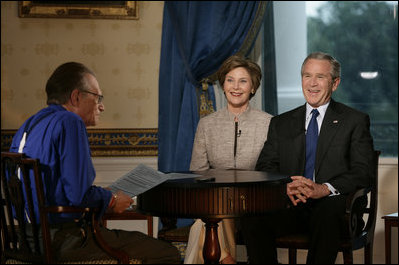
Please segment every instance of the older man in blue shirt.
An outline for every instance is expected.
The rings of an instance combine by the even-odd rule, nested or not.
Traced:
[[[46,198],[50,205],[67,205],[85,207],[100,207],[100,216],[108,209],[120,213],[130,206],[133,201],[131,197],[120,191],[114,194],[109,190],[93,185],[95,177],[95,170],[92,163],[86,127],[97,125],[101,113],[105,110],[103,102],[103,96],[96,78],[93,72],[82,64],[73,62],[69,62],[58,67],[47,81],[46,88],[48,106],[31,117],[23,124],[14,137],[10,151],[15,152],[22,152],[30,157],[39,159],[42,167]],[[133,257],[141,259],[146,263],[179,263],[180,259],[177,249],[169,244],[137,232],[118,231],[103,229],[102,235],[113,247],[122,249]],[[56,256],[61,260],[70,261],[76,259],[80,259],[82,255],[96,259],[108,256],[93,241],[81,236],[80,227],[75,221],[79,216],[75,214],[50,215],[50,223],[58,224],[54,238],[56,249]],[[38,211],[36,202],[36,213]]]

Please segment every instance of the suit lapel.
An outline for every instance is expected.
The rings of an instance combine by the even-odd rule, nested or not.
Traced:
[[[304,170],[305,162],[305,127],[306,105],[301,106],[303,107],[298,108],[298,110],[294,112],[293,111],[292,117],[291,124],[290,128],[293,141],[292,148],[292,152],[294,153],[294,157],[298,158],[297,164],[295,165],[301,165],[301,168],[298,169],[302,171]]]
[[[317,176],[318,171],[327,152],[331,144],[334,137],[339,129],[344,123],[344,116],[336,107],[335,101],[331,100],[330,104],[327,109],[322,125],[318,141],[317,152],[315,164],[315,176]]]

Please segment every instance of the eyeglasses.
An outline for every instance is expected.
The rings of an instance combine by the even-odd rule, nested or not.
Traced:
[[[98,97],[97,104],[101,104],[104,98],[104,96],[102,95],[97,94],[93,92],[85,90],[80,91],[83,92],[88,93],[94,95]]]

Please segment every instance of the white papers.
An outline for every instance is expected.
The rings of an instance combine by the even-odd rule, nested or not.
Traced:
[[[170,179],[177,179],[198,177],[199,175],[194,174],[172,173],[166,174],[156,170],[143,164],[141,164],[114,182],[109,187],[113,193],[119,190],[124,192],[132,197],[136,196],[166,181]]]

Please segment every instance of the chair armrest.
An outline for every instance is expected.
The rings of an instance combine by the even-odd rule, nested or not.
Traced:
[[[362,198],[366,198],[367,194],[370,192],[370,188],[363,188],[351,193],[347,196],[346,203],[346,210],[345,219],[346,233],[344,233],[345,237],[350,238],[354,238],[359,232],[358,230],[363,228],[364,224],[364,222],[362,218],[362,214],[368,211],[365,207],[360,212],[359,209],[355,209],[355,203]],[[367,200],[364,202],[367,203]]]
[[[119,213],[117,213],[107,210],[104,214],[102,218],[104,220],[147,220],[150,216],[145,215],[136,211],[135,208],[129,208],[124,211],[125,212]]]
[[[68,206],[49,206],[45,207],[41,210],[47,213],[84,213],[89,212],[93,209],[86,207],[87,208],[82,207]]]
[[[95,216],[100,209],[96,208],[69,206],[47,206],[42,209],[42,213],[46,214],[49,213],[91,213],[91,229],[94,237],[100,248],[104,250],[107,254],[116,259],[123,264],[129,264],[129,257],[127,253],[121,250],[116,249],[111,247],[104,239],[102,235],[101,235],[99,222]],[[108,213],[109,218],[117,219],[118,214],[112,213]],[[50,235],[44,235],[48,237]]]
[[[351,193],[347,196],[346,203],[346,213],[349,213],[349,215],[352,211],[355,201],[359,198],[367,195],[370,190],[369,188],[361,188],[363,189],[356,190],[356,191]]]

